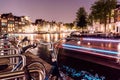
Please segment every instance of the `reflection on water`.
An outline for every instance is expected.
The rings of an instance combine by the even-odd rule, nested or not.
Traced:
[[[54,34],[9,34],[17,37],[18,37],[19,40],[23,39],[26,35],[28,38],[28,39],[33,40],[37,40],[35,39],[39,40],[43,40],[48,42],[53,41],[53,42],[58,40],[59,39],[67,36],[68,35],[70,34],[68,33],[63,33],[59,34],[58,33]]]
[[[52,42],[56,41],[61,38],[65,37],[70,33],[63,33],[59,34],[55,33],[57,34],[10,34],[10,36],[15,36],[19,39],[17,40],[21,40],[25,37],[26,37],[31,40],[31,42],[35,41],[36,40],[40,41],[41,40],[48,42],[52,41]],[[51,63],[51,58],[48,48],[49,50],[49,46],[43,45],[42,44],[38,46],[38,51],[37,56],[41,57],[42,59],[49,63]],[[35,53],[35,55],[36,55],[36,54]]]

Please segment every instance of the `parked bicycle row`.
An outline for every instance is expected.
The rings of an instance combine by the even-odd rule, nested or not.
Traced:
[[[30,52],[27,52],[27,50],[33,48],[31,49],[38,47],[36,46],[38,45],[29,43],[31,41],[26,38],[28,37],[26,37],[20,41],[16,40],[15,37],[7,37],[7,34],[5,35],[6,37],[1,37],[0,40],[0,45],[1,43],[0,48],[0,79],[10,80],[8,79],[17,80],[15,79],[20,80],[44,80],[46,76],[46,69],[44,65],[40,61],[36,61],[30,62],[28,63],[26,59],[27,57],[24,55]],[[28,44],[27,43],[24,47],[23,44],[24,43],[27,42]],[[8,46],[6,47],[3,46]]]

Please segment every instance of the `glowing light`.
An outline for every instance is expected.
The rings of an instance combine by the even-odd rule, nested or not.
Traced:
[[[62,44],[63,47],[66,47],[79,49],[90,50],[96,52],[100,52],[110,54],[118,54],[118,52],[107,50],[98,49],[94,48],[90,48],[79,46],[72,45],[66,44]]]
[[[111,48],[112,46],[111,42],[110,44],[109,42],[108,47]]]
[[[120,40],[116,40],[108,39],[101,39],[89,38],[83,38],[83,40],[90,41],[94,41],[107,42],[120,42]]]
[[[63,39],[62,42],[65,43],[66,41],[66,39]]]
[[[35,26],[34,28],[31,24],[30,26],[26,26],[24,29],[26,33],[33,33],[35,28]]]
[[[81,43],[81,41],[78,41],[77,44],[80,45]]]
[[[47,39],[46,41],[49,42],[51,41],[50,38],[51,40],[50,36],[51,38],[50,34],[47,34],[46,40]]]
[[[118,47],[118,56],[120,56],[120,44],[119,42],[117,49]]]
[[[30,20],[28,16],[23,17],[27,20]]]
[[[90,42],[88,42],[88,45],[90,45]]]
[[[56,42],[58,39],[58,34],[55,34],[54,39]]]

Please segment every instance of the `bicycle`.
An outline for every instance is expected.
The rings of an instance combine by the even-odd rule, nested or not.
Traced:
[[[39,73],[41,74],[39,78],[39,80],[41,79],[42,80],[45,78],[46,74],[46,69],[44,65],[43,64],[43,63],[35,61],[33,62],[31,62],[23,67],[23,68],[25,75],[26,80],[37,80],[34,78],[34,74],[29,72],[31,69],[39,69],[40,70]],[[37,47],[37,44],[30,44],[24,47],[20,47],[22,46],[18,45],[22,42],[27,41],[29,40],[25,38],[25,40],[24,38],[21,42],[17,42],[17,47],[15,42],[15,44],[14,44],[17,49],[19,50],[19,54],[22,55],[23,55],[23,52],[25,54],[28,49],[32,47],[33,48]],[[12,72],[18,71],[20,69],[23,62],[21,59],[20,59],[18,64],[16,65],[15,66],[11,71]],[[13,43],[14,43],[14,41],[10,41]],[[41,77],[41,75],[42,75],[42,76]],[[28,78],[28,76],[29,76],[29,77]]]
[[[61,40],[65,40],[65,38],[61,38],[63,39],[59,39],[58,41],[54,42],[49,42],[39,41],[40,46],[41,45],[45,45],[49,46],[48,50],[49,50],[51,57],[52,64],[53,66],[50,72],[49,73],[49,74],[46,78],[45,80],[51,79],[49,80],[54,80],[54,77],[56,77],[56,80],[60,79],[61,80],[65,80],[63,74],[62,75],[60,71],[59,71],[57,59],[57,50],[55,49],[55,45],[57,45]]]
[[[36,61],[32,62],[31,62],[25,66],[24,66],[23,70],[25,71],[25,75],[27,76],[25,76],[27,80],[37,80],[33,77],[34,75],[33,74],[31,75],[29,71],[31,69],[35,68],[36,69],[40,68],[42,76],[42,79],[41,78],[40,76],[39,79],[40,80],[41,79],[42,80],[45,78],[46,74],[46,69],[44,65],[43,64],[43,63]],[[35,43],[33,44],[31,44],[27,46],[21,48],[20,53],[21,54],[25,53],[23,54],[25,54],[28,49],[32,47],[32,48],[36,48],[37,46],[37,44]],[[26,37],[22,40],[20,40],[22,41],[17,44],[19,48],[19,44],[22,42],[26,41],[30,42],[30,39],[29,41]],[[22,61],[20,60],[19,64],[17,65],[16,66],[12,71],[14,71],[21,65]],[[32,77],[32,75],[33,75],[33,76]]]

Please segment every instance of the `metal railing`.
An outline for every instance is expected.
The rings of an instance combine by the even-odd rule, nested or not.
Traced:
[[[18,51],[18,49],[14,48],[0,48],[0,55],[8,55],[19,54]]]
[[[9,74],[9,72],[1,74],[0,75],[0,80],[17,80],[15,79],[20,80],[28,80],[25,78],[25,74],[23,70],[19,70],[21,71],[17,71],[11,72]],[[44,80],[44,76],[42,72],[38,69],[33,69],[28,71],[33,74],[33,75],[37,73],[38,75],[32,80]]]
[[[0,63],[1,67],[4,63],[5,64],[9,66],[7,69],[7,71],[11,72],[11,70],[12,72],[14,68],[15,69],[17,64],[19,64],[21,59],[22,63],[22,65],[18,67],[20,68],[17,68],[17,70],[22,70],[23,68],[26,64],[26,57],[23,55],[15,54],[13,55],[8,55],[0,56],[1,63],[0,61],[1,65]]]
[[[29,64],[26,64],[26,56],[25,56],[19,53],[21,53],[21,47],[14,48],[14,46],[10,43],[8,42],[10,41],[3,41],[1,42],[0,43],[0,60],[3,62],[0,62],[0,66],[3,66],[4,64],[8,66],[6,69],[2,70],[0,68],[0,80],[19,80],[17,79],[22,80],[27,80],[29,79],[25,76],[28,76],[32,78],[29,80],[44,80],[46,76],[46,69],[42,63],[38,62],[36,62],[36,61]],[[10,46],[6,48],[4,46],[7,44],[11,45]],[[25,72],[27,69],[27,73]]]
[[[0,39],[0,55],[7,55],[18,54],[18,49],[15,48],[8,39]]]
[[[15,79],[20,80],[28,80],[28,77],[31,77],[30,80],[44,80],[46,76],[46,71],[45,66],[40,62],[35,62],[37,61],[33,62],[29,64],[28,63],[25,67],[24,65],[24,68],[21,70],[10,72],[5,72],[0,74],[0,80],[12,80],[10,79],[15,80],[17,80]],[[28,70],[30,75],[26,74],[26,71]]]

